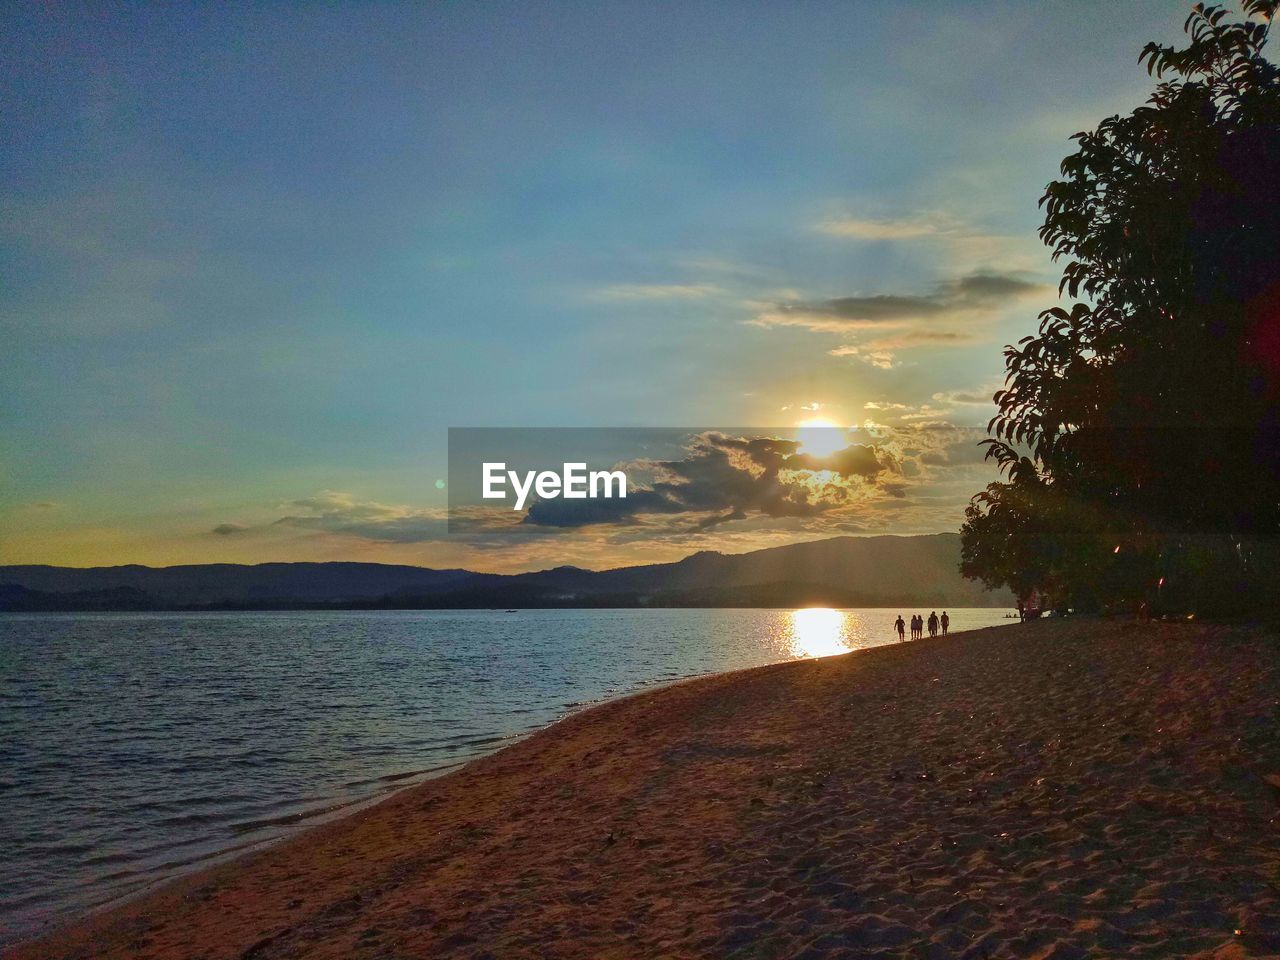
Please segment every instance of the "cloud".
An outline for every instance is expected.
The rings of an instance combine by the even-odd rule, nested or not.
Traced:
[[[909,405],[892,401],[869,401],[864,404],[865,409],[884,412],[903,411],[912,409]]]
[[[808,537],[888,531],[927,532],[956,524],[968,496],[996,474],[991,464],[982,462],[981,429],[959,426],[921,407],[908,408],[922,419],[905,421],[891,408],[892,426],[869,421],[849,429],[850,443],[826,457],[805,452],[803,441],[756,434],[703,433],[688,438],[683,451],[667,460],[637,459],[619,464],[629,471],[627,499],[537,501],[524,513],[484,504],[429,509],[383,503],[347,492],[326,491],[277,504],[276,519],[257,524],[221,523],[212,532],[226,551],[238,544],[268,542],[280,549],[324,550],[331,557],[422,563],[489,569],[533,569],[561,563],[596,566],[676,560],[694,547],[728,550],[754,549]],[[888,402],[875,402],[871,409],[890,406]]]
[[[722,257],[708,256],[691,256],[676,260],[676,265],[682,269],[695,273],[709,274],[717,274],[738,280],[756,280],[768,276],[769,271],[754,265]]]
[[[959,331],[923,331],[917,330],[873,339],[860,344],[843,345],[828,351],[829,355],[837,357],[855,357],[871,364],[887,368],[893,366],[896,352],[909,347],[924,346],[940,347],[964,345],[979,340],[975,334]]]
[[[974,388],[935,392],[928,401],[912,404],[884,399],[869,401],[864,404],[864,409],[881,413],[900,425],[904,422],[917,421],[936,421],[954,412],[956,407],[991,407],[992,395],[1000,386],[995,383]],[[970,416],[976,411],[969,411]]]
[[[886,349],[896,349],[911,345],[926,344],[942,345],[947,344],[972,342],[979,338],[974,334],[966,331],[915,330],[869,342],[868,346]]]
[[[817,332],[840,333],[859,330],[906,326],[912,323],[935,318],[945,312],[945,306],[929,297],[878,295],[865,297],[847,297],[818,301],[776,304],[760,313],[750,322],[761,327],[783,326],[800,327]]]
[[[591,292],[588,297],[593,300],[611,302],[637,302],[671,300],[695,300],[704,299],[722,294],[724,290],[713,284],[621,284],[608,286]]]
[[[650,485],[629,491],[626,499],[600,500],[550,500],[534,502],[526,513],[524,524],[568,528],[605,524],[635,524],[650,516],[694,515],[694,528],[700,530],[755,515],[773,518],[812,516],[856,500],[879,475],[897,469],[893,455],[867,444],[854,444],[822,458],[804,452],[800,441],[770,437],[736,437],[710,432],[692,438],[684,458],[664,461],[637,461],[627,465],[629,472],[644,471],[655,477]]]
[[[898,365],[892,352],[868,349],[855,345],[844,345],[828,351],[829,355],[836,357],[854,357],[872,366],[882,369],[890,369]]]
[[[926,403],[910,411],[901,414],[900,418],[905,421],[915,420],[933,422],[950,413],[951,409],[947,407],[937,407]]]
[[[985,406],[993,404],[993,394],[1002,387],[999,383],[969,391],[957,391],[933,393],[932,400],[954,405],[978,405]]]
[[[855,444],[823,457],[799,453],[787,458],[784,465],[787,470],[805,470],[817,472],[830,471],[847,478],[856,477],[867,479],[893,467],[893,460],[872,445]]]
[[[764,327],[796,327],[820,334],[871,335],[868,339],[859,339],[828,350],[830,356],[852,358],[885,370],[898,365],[897,353],[908,348],[961,346],[980,340],[983,327],[1002,311],[1026,299],[1052,294],[1051,287],[1018,276],[992,273],[972,273],[941,282],[928,294],[854,296],[812,301],[797,300],[764,305],[748,323]]]
[[[383,542],[414,543],[439,539],[445,535],[447,519],[443,510],[416,509],[358,500],[348,493],[324,491],[316,496],[289,501],[285,506],[293,512],[275,521],[273,525],[291,527],[319,532],[352,536]]]
[[[794,409],[809,412],[816,412],[822,409],[823,405],[820,401],[814,401],[797,405],[787,404],[780,407],[778,411],[785,412]]]
[[[879,329],[907,327],[924,322],[934,323],[963,320],[1008,306],[1022,299],[1051,292],[1049,287],[1014,276],[991,274],[971,274],[939,283],[931,293],[920,295],[892,295],[854,296],[807,302],[780,303],[761,312],[750,323],[761,326],[794,326],[825,333],[840,333]],[[964,335],[954,331],[935,331],[918,331],[919,338],[945,339]]]
[[[965,271],[990,268],[997,264],[1038,270],[1047,265],[1043,248],[1034,234],[1010,235],[984,230],[952,214],[936,211],[899,217],[877,218],[846,216],[831,217],[812,225],[816,232],[843,240],[874,242],[913,242],[928,244],[934,257],[940,257],[952,270]]]
[[[851,217],[844,217],[825,220],[814,226],[817,231],[833,236],[869,240],[900,240],[939,236],[954,232],[957,228],[956,222],[948,218],[936,216],[932,218],[919,216],[902,219],[871,219]]]
[[[987,434],[981,427],[959,425],[936,416],[939,412],[926,405],[903,419],[917,418],[893,428],[893,445],[896,453],[917,468],[915,475],[926,474],[937,480],[938,468],[969,468],[981,466],[990,469],[990,463],[984,463],[985,449],[979,443]]]

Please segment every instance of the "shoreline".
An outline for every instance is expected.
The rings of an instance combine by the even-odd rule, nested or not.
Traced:
[[[996,628],[679,680],[586,707],[461,767],[254,851],[179,878],[3,951],[5,958],[63,957],[484,956],[721,956],[752,948],[761,956],[899,954],[910,945],[956,956],[983,942],[998,954],[1036,945],[1115,953],[1126,940],[1137,955],[1168,956],[1222,949],[1280,948],[1280,896],[1263,878],[1276,872],[1275,801],[1262,777],[1280,769],[1275,743],[1237,743],[1275,729],[1279,646],[1272,631],[1219,626],[1047,620],[1006,631]],[[1151,875],[1120,904],[1092,875],[1141,858],[1144,843]],[[1215,816],[1183,811],[1156,828],[1163,792],[1214,800]],[[1047,862],[1052,888],[1017,880],[1019,869]],[[1270,849],[1242,844],[1231,824],[1270,839]],[[1232,856],[1210,871],[1205,851],[1228,846]],[[1165,848],[1189,828],[1196,854]],[[1191,741],[1167,743],[1174,724]]]
[[[51,916],[40,930],[23,935],[19,939],[0,942],[0,957],[6,956],[6,952],[56,935],[65,929],[89,922],[102,915],[126,908],[134,902],[160,892],[172,884],[178,884],[225,865],[230,865],[292,840],[313,829],[319,829],[378,805],[403,791],[413,789],[423,783],[458,771],[473,760],[460,760],[455,763],[443,765],[439,773],[414,782],[345,802],[334,802],[317,811],[305,811],[280,817],[281,821],[300,821],[295,825],[281,824],[286,830],[278,835],[263,837],[196,857],[190,862],[177,865],[168,875],[151,879],[138,888],[80,908],[66,908]],[[511,741],[517,742],[523,737],[514,736]],[[489,755],[480,753],[475,759]]]
[[[668,680],[655,680],[618,695],[577,705],[562,715],[539,726],[498,738],[504,742],[492,750],[416,773],[388,775],[397,779],[422,778],[346,802],[335,801],[318,812],[303,811],[280,819],[304,821],[276,836],[265,837],[208,854],[180,867],[167,876],[155,878],[137,889],[79,909],[71,908],[49,919],[40,930],[22,936],[17,940],[0,941],[0,958],[7,958],[9,953],[58,935],[68,929],[90,923],[103,915],[127,908],[138,900],[164,892],[169,886],[199,879],[202,874],[243,861],[277,846],[289,843],[311,831],[321,829],[382,805],[403,793],[458,773],[472,764],[512,748],[576,715],[648,692],[655,692],[673,685],[760,668],[756,666],[734,671],[693,674]]]
[[[47,922],[41,930],[0,944],[0,960],[72,929],[90,924],[102,917],[128,908],[138,901],[167,892],[170,887],[200,880],[202,875],[243,862],[281,845],[290,843],[315,830],[320,830],[383,805],[402,794],[460,773],[473,764],[518,746],[531,738],[555,729],[569,719],[628,699],[683,684],[801,661],[780,661],[775,663],[724,671],[691,674],[670,679],[649,681],[632,690],[598,700],[577,704],[561,715],[539,726],[500,738],[504,742],[495,749],[434,768],[422,779],[344,803],[338,802],[315,814],[294,814],[284,819],[306,819],[303,823],[277,836],[266,837],[210,854],[180,868],[168,876],[156,878],[138,889],[80,909],[70,909]],[[416,774],[393,775],[408,779]]]
[[[119,906],[175,878],[221,862],[225,853],[255,849],[393,792],[444,772],[424,769],[485,754],[585,706],[688,677],[885,640],[873,628],[896,611],[862,610],[813,622],[798,615],[724,611],[690,615],[685,611],[476,614],[476,634],[471,636],[469,616],[446,615],[448,626],[428,628],[428,646],[449,648],[446,661],[468,648],[499,653],[483,671],[485,682],[458,688],[449,666],[427,667],[434,657],[415,656],[412,679],[365,669],[360,684],[371,700],[385,704],[404,697],[421,706],[443,700],[452,705],[423,724],[410,713],[345,714],[349,740],[330,753],[317,742],[307,765],[288,763],[296,742],[291,735],[264,741],[252,716],[227,711],[210,719],[229,743],[269,758],[267,763],[243,764],[256,785],[241,789],[239,772],[194,768],[201,789],[189,788],[177,777],[137,786],[129,768],[96,764],[93,752],[79,758],[67,737],[48,736],[62,780],[42,787],[39,769],[31,769],[30,791],[50,794],[44,812],[17,795],[15,848],[0,870],[0,884],[8,887],[0,914],[0,949],[48,933],[104,908]],[[62,632],[62,658],[75,658],[74,646],[104,634],[123,635],[134,626],[152,638],[149,677],[160,677],[166,668],[162,625],[171,615],[34,615],[22,633],[7,636],[20,652],[47,628]],[[418,628],[395,629],[396,623],[445,623],[430,613],[325,614],[301,616],[305,636],[321,635],[335,656],[354,648],[328,641],[357,629],[388,640]],[[184,711],[165,686],[152,682],[144,688],[149,707],[136,729],[162,731]],[[290,694],[290,710],[271,723],[302,735],[332,719]],[[549,661],[527,687],[510,652],[526,641],[547,643]],[[174,628],[198,637],[208,629],[201,620],[229,617],[274,635],[270,614],[203,614]],[[186,769],[181,739],[158,749],[143,748],[149,764]],[[90,729],[115,707],[82,699],[66,705]],[[260,685],[232,649],[232,685],[252,695]],[[957,609],[958,627],[998,625],[997,612]],[[200,683],[223,683],[216,657],[204,656]],[[39,738],[19,729],[18,742],[32,759],[43,753]],[[83,836],[85,853],[62,856],[58,847]],[[344,676],[355,677],[376,658],[359,655]],[[147,838],[131,846],[123,842],[93,844],[109,832],[112,837]],[[462,644],[434,641],[447,633],[468,635]],[[383,760],[362,757],[366,743],[379,747]],[[75,803],[90,804],[90,818],[77,820]],[[360,767],[358,776],[338,761],[349,754]],[[447,718],[455,712],[463,729],[454,737]],[[379,720],[395,725],[396,736],[379,731]],[[306,684],[310,666],[299,663],[299,681]],[[48,668],[32,665],[31,678],[49,674]],[[275,669],[276,682],[288,684],[285,668]],[[168,820],[186,820],[196,826],[171,828]],[[219,789],[235,802],[218,806]],[[54,852],[46,863],[40,836]],[[287,761],[273,770],[270,757]]]

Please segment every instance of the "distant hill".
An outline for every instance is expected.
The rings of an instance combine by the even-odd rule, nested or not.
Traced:
[[[271,563],[254,565],[214,564],[155,568],[140,566],[73,568],[36,565],[0,566],[0,611],[71,610],[370,608],[435,609],[509,607],[787,607],[799,605],[858,606],[899,605],[1012,606],[1011,596],[963,579],[958,572],[960,549],[957,533],[922,536],[839,537],[732,555],[705,551],[677,562],[594,571],[568,566],[513,576],[373,563]]]
[[[437,570],[421,567],[350,562],[322,563],[206,564],[156,568],[134,565],[109,567],[75,568],[38,565],[0,566],[0,585],[15,585],[48,594],[107,591],[126,588],[148,594],[156,604],[182,607],[229,604],[250,605],[288,600],[306,604],[376,598],[396,593],[431,592],[476,575],[464,570]]]

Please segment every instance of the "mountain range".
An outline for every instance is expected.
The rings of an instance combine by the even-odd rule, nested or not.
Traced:
[[[960,542],[957,533],[919,536],[838,537],[737,554],[702,551],[676,562],[594,571],[570,566],[519,574],[478,573],[466,570],[351,562],[188,565],[156,568],[134,565],[86,568],[27,565],[0,566],[0,611],[231,609],[432,609],[568,607],[787,607],[818,604],[838,607],[905,606],[1012,606],[1011,594],[990,591],[959,576]]]

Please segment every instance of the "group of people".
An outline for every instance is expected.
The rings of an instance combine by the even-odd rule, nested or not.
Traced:
[[[936,636],[940,628],[943,635],[948,633],[950,619],[945,609],[939,617],[935,610],[931,612],[926,620],[921,614],[913,614],[910,621],[911,639],[916,640],[922,638],[926,623],[930,637]],[[900,641],[905,640],[906,624],[900,614],[894,624]]]

